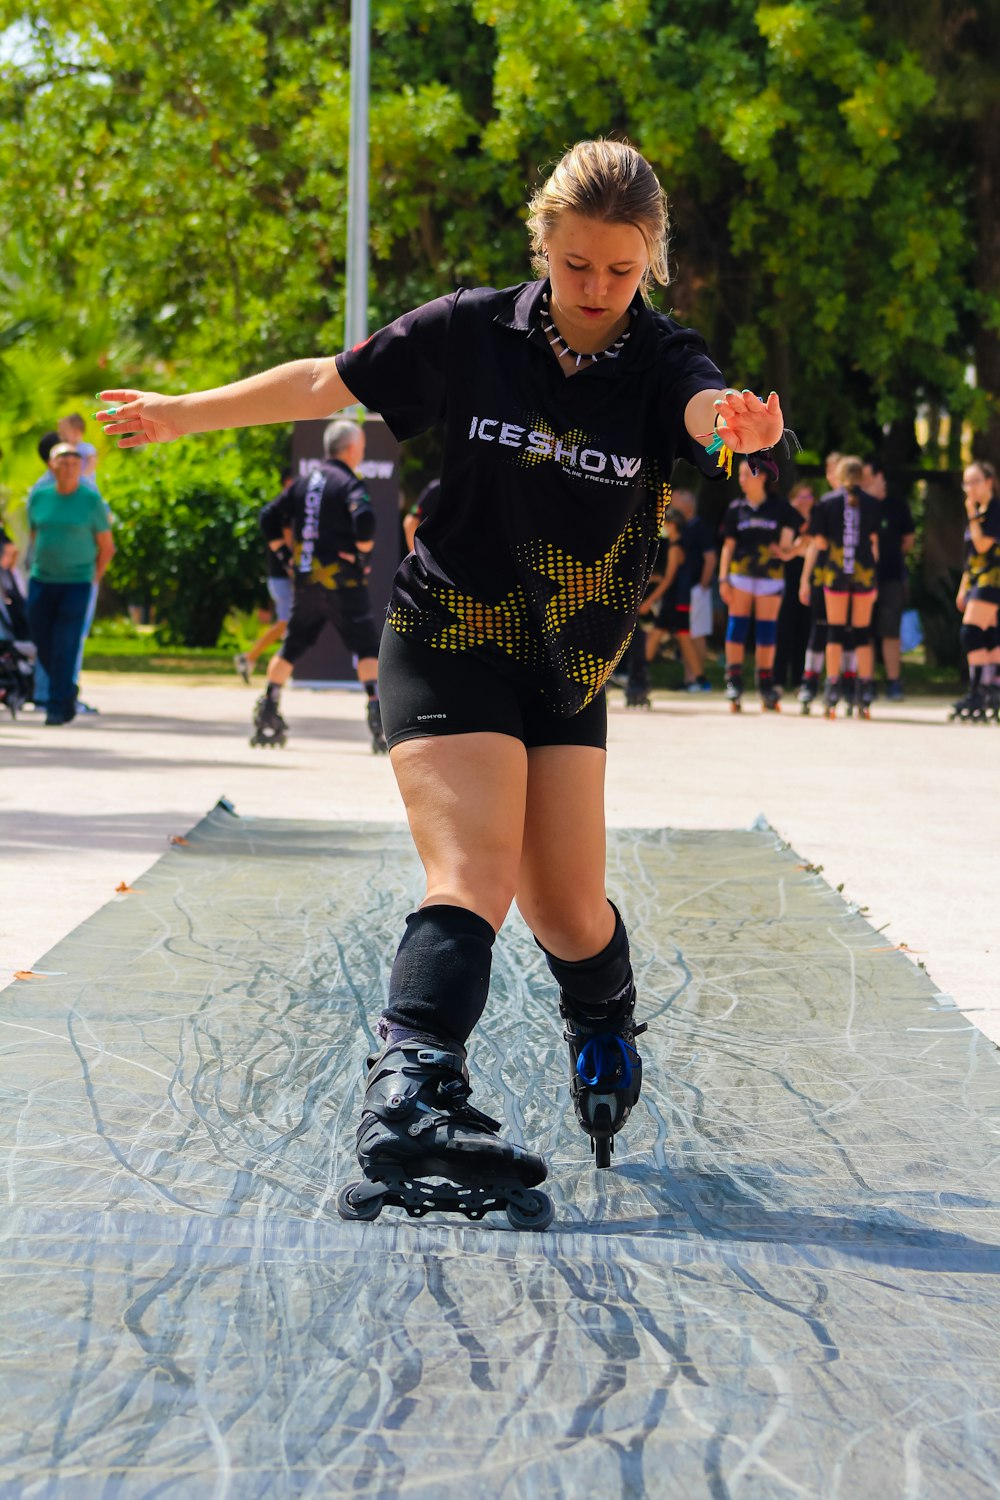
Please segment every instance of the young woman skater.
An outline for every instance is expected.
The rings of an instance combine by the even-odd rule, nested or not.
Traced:
[[[990,463],[975,461],[964,470],[963,479],[967,525],[965,534],[966,563],[956,603],[962,613],[961,642],[968,662],[969,686],[967,694],[953,706],[950,717],[954,719],[985,719],[990,713],[997,716],[998,696],[994,675],[1000,656],[1000,636],[998,632],[998,607],[1000,603],[1000,499],[995,468]]]
[[[781,693],[774,683],[773,668],[777,639],[777,622],[785,586],[785,561],[793,557],[793,543],[801,520],[784,499],[769,494],[765,473],[753,471],[749,463],[741,462],[738,473],[742,495],[731,502],[724,517],[719,576],[720,594],[729,614],[726,636],[726,694],[734,711],[741,707],[745,645],[751,617],[755,620],[755,660],[757,684],[764,710],[777,710]]]
[[[380,412],[400,440],[445,421],[440,498],[396,576],[378,663],[382,716],[394,770],[426,877],[426,896],[407,920],[378,1028],[385,1047],[369,1070],[357,1142],[364,1183],[344,1189],[339,1208],[346,1217],[374,1218],[386,1202],[418,1213],[437,1207],[476,1215],[501,1206],[520,1227],[544,1228],[552,1206],[536,1188],[548,1171],[541,1157],[498,1137],[499,1126],[470,1105],[465,1049],[486,1005],[494,938],[514,900],[543,951],[558,987],[576,1110],[603,1166],[641,1088],[627,930],[605,891],[605,684],[631,635],[666,506],[675,456],[703,457],[716,432],[731,449],[750,452],[771,447],[784,431],[778,398],[727,391],[699,336],[647,307],[643,294],[652,279],[667,283],[665,199],[650,165],[628,144],[582,142],[569,151],[531,201],[529,227],[539,279],[504,290],[460,290],[407,313],[348,353],[290,363],[217,390],[172,397],[129,390],[103,392],[102,400],[125,404],[101,418],[125,446],[238,425],[316,418],[359,402]]]
[[[811,578],[820,552],[825,553],[824,592],[827,626],[825,703],[827,716],[833,718],[842,693],[841,674],[845,643],[849,631],[857,659],[857,705],[861,716],[868,719],[874,694],[874,650],[871,624],[877,593],[878,532],[880,523],[879,502],[860,488],[862,465],[857,457],[841,457],[839,465],[840,488],[823,497],[810,518],[811,536],[802,575]]]

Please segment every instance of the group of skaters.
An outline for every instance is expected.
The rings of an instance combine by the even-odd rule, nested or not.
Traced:
[[[713,622],[712,583],[717,574],[719,598],[728,615],[725,633],[725,692],[733,711],[741,710],[748,636],[753,628],[755,683],[763,711],[777,711],[784,691],[795,687],[803,714],[820,698],[827,718],[839,709],[867,719],[875,696],[875,642],[882,653],[887,701],[901,701],[902,623],[906,600],[906,559],[915,542],[915,525],[906,500],[889,492],[882,462],[834,452],[825,461],[826,492],[817,496],[809,480],[794,484],[786,501],[776,490],[776,470],[739,463],[740,495],[729,504],[720,527],[718,546],[689,492],[678,491],[667,514],[656,563],[639,615],[651,619],[650,629],[637,628],[616,681],[630,707],[649,706],[649,668],[668,633],[675,639],[683,666],[686,692],[710,691],[704,660]],[[977,460],[967,466],[962,477],[967,516],[965,567],[957,599],[962,647],[968,663],[969,688],[951,711],[955,718],[997,717],[1000,710],[1000,638],[996,625],[1000,596],[1000,499],[994,466]]]

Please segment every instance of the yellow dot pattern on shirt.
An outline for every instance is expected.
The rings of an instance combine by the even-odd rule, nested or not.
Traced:
[[[605,555],[587,564],[555,545],[536,539],[513,550],[515,559],[540,579],[557,586],[555,593],[541,604],[519,587],[492,605],[433,580],[427,585],[435,604],[453,617],[448,625],[431,620],[410,605],[392,605],[387,621],[398,634],[414,636],[433,649],[457,653],[489,644],[528,669],[548,669],[548,696],[561,697],[551,684],[552,668],[556,677],[585,691],[566,695],[566,705],[573,713],[593,701],[624,654],[632,634],[626,627],[623,639],[609,639],[606,624],[586,608],[591,605],[604,606],[625,621],[637,611],[650,569],[636,558],[645,556],[651,528],[648,510],[633,517]],[[654,482],[653,536],[658,534],[671,497],[670,485],[658,480]],[[612,655],[603,655],[599,646],[613,645]],[[562,638],[569,626],[572,640]]]

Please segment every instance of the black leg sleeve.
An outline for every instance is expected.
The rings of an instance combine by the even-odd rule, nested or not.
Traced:
[[[573,962],[561,960],[543,948],[549,968],[559,984],[563,1003],[586,1024],[607,1024],[612,1031],[633,1010],[635,993],[627,932],[617,909],[612,905],[616,920],[614,933],[607,947],[591,958]]]
[[[449,1039],[464,1045],[483,1014],[488,993],[495,930],[485,920],[467,909],[448,905],[424,906],[407,917],[405,934],[399,946],[390,977],[388,1002],[382,1019],[392,1027],[423,1035]]]

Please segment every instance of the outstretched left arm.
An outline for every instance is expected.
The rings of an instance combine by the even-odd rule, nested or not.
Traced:
[[[732,389],[701,391],[689,401],[685,410],[685,427],[689,434],[704,446],[716,433],[735,452],[751,453],[770,448],[779,442],[784,431],[784,422],[777,393],[771,392],[766,403],[749,391],[739,392]]]

